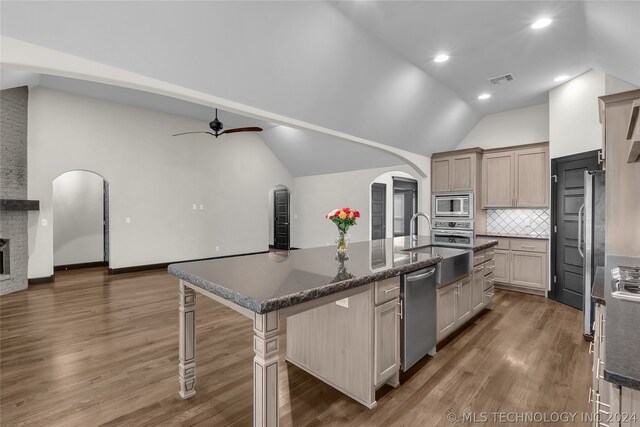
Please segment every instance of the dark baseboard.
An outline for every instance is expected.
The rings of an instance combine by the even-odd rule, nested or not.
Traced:
[[[28,279],[28,285],[35,285],[40,284],[53,283],[55,280],[54,274],[50,276],[34,278],[32,278]]]
[[[153,264],[141,265],[128,267],[116,268],[109,268],[108,273],[110,275],[122,274],[152,270],[162,269],[166,269],[171,264],[189,262],[201,261],[227,258],[245,256],[268,253],[268,251],[258,251],[260,252],[255,252],[222,256],[218,257],[213,257],[197,259],[185,260]]]
[[[93,262],[73,264],[66,265],[54,266],[54,271],[62,271],[66,270],[77,269],[97,267],[101,267],[108,266],[108,262],[104,261],[96,261],[98,262]]]

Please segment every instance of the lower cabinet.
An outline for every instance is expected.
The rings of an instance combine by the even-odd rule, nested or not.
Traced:
[[[494,258],[495,262],[494,277],[496,281],[501,282],[508,282],[510,277],[509,272],[509,250],[505,250],[495,249]]]
[[[483,307],[484,299],[484,267],[483,264],[473,267],[472,278],[472,291],[473,311],[476,312]]]
[[[396,387],[399,383],[400,355],[400,331],[399,300],[400,276],[363,286],[363,291],[338,302],[334,302],[288,317],[287,322],[286,360],[334,387],[369,408],[376,405],[375,390],[386,383]]]
[[[436,290],[437,308],[437,340],[439,341],[457,329],[474,315],[473,304],[472,275],[468,275],[462,279],[440,288]]]
[[[469,275],[460,282],[458,284],[458,292],[456,300],[456,311],[457,323],[461,325],[463,323],[471,317],[473,312],[472,293],[471,279],[471,275]]]
[[[592,405],[592,412],[594,420],[593,426],[600,427],[630,427],[640,422],[640,391],[632,389],[608,382],[604,379],[605,355],[605,344],[606,306],[598,303],[595,306],[594,334],[593,341],[590,346],[590,350],[593,354],[592,377],[592,385],[589,391],[589,401]]]
[[[375,372],[375,386],[380,385],[386,381],[396,372],[400,369],[399,340],[400,342],[400,325],[399,321],[400,317],[397,312],[398,304],[398,300],[394,299],[375,308],[374,322],[375,340],[374,364]]]
[[[516,251],[511,251],[511,277],[510,284],[528,287],[538,288],[543,290],[546,289],[546,269],[547,257],[546,253],[540,253]]]

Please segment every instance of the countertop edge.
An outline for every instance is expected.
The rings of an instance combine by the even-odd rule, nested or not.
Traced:
[[[605,367],[604,376],[606,381],[615,384],[628,388],[640,391],[640,382],[639,380],[622,375],[613,373],[606,370]]]
[[[499,242],[496,240],[490,240],[490,241],[474,246],[473,251],[474,252],[476,252],[482,250],[488,249],[488,248],[496,246]]]
[[[258,314],[263,314],[292,306],[326,296],[362,286],[376,281],[383,280],[406,273],[421,269],[436,264],[442,260],[439,255],[425,260],[402,266],[339,282],[326,284],[319,287],[273,299],[261,301],[256,300],[204,279],[181,271],[177,269],[177,264],[168,265],[168,272],[174,276],[191,284],[221,297]]]

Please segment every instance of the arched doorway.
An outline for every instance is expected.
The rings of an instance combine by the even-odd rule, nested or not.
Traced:
[[[377,176],[370,184],[370,225],[369,235],[371,240],[390,238],[396,236],[407,235],[406,231],[408,220],[418,209],[418,188],[420,181],[417,177],[403,171],[389,171]]]
[[[269,227],[269,248],[275,250],[289,250],[291,245],[290,206],[290,191],[285,185],[276,185],[270,189],[268,193],[269,201],[269,217],[268,221]]]
[[[53,196],[52,200],[53,210],[53,251],[54,271],[88,267],[107,266],[109,259],[109,186],[107,181],[100,175],[94,172],[83,170],[73,170],[64,173],[53,180]]]

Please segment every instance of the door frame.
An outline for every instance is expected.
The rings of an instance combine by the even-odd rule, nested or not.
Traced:
[[[373,182],[371,185],[371,189],[370,198],[371,202],[370,211],[370,239],[373,240],[373,195],[374,187],[383,187],[383,219],[384,219],[383,223],[384,235],[383,240],[387,235],[386,227],[387,219],[387,183]]]
[[[549,276],[548,280],[550,285],[547,297],[557,302],[556,287],[556,280],[553,279],[557,277],[556,271],[557,239],[557,201],[557,166],[558,162],[567,162],[587,159],[595,157],[598,160],[598,154],[602,150],[598,149],[551,159],[551,175],[550,179],[551,191],[550,211],[551,216],[550,245],[550,263]],[[601,171],[602,167],[602,163],[598,162]]]

